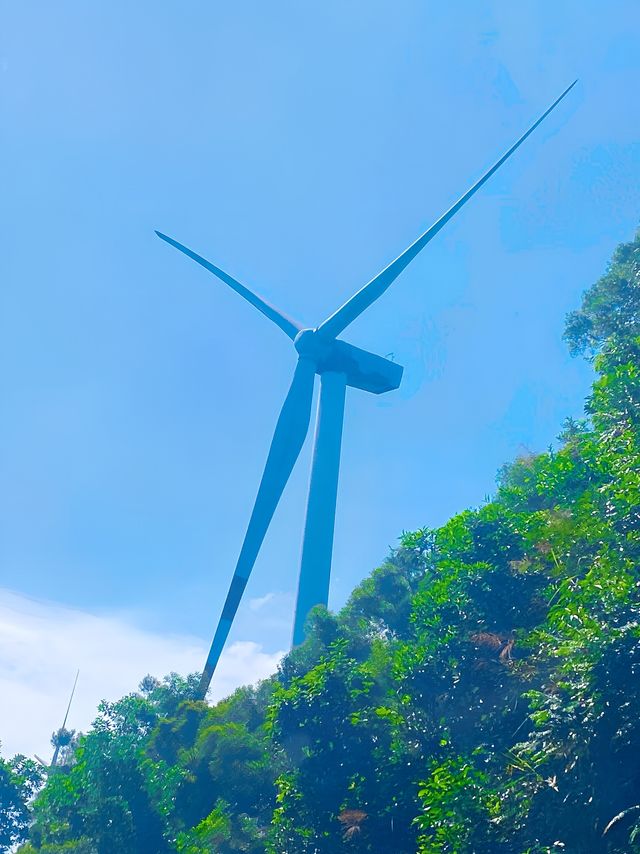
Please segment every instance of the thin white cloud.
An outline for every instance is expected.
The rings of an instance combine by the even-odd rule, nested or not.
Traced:
[[[251,611],[255,612],[261,609],[275,598],[276,594],[273,592],[269,592],[261,597],[252,598],[248,602],[248,606]]]
[[[61,725],[76,671],[81,669],[78,684],[67,726],[85,731],[95,716],[98,703],[103,699],[114,700],[136,689],[142,677],[148,673],[159,676],[175,671],[183,675],[202,669],[208,645],[199,638],[150,632],[134,625],[131,620],[118,615],[98,615],[53,603],[38,601],[0,588],[0,739],[4,757],[19,753],[50,757],[50,734]],[[231,645],[221,657],[210,699],[216,700],[228,694],[239,685],[252,683],[274,672],[283,653],[267,653],[255,642],[240,641]]]

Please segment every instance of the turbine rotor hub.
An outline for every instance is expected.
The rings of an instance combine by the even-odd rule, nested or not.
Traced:
[[[325,338],[314,329],[309,328],[301,330],[294,339],[294,345],[300,356],[306,358],[313,360],[316,364],[321,361],[327,358],[332,349],[334,343],[333,339],[328,340]]]

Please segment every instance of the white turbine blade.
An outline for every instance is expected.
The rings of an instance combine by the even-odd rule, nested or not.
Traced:
[[[240,555],[200,682],[199,696],[204,699],[247,583],[267,530],[308,432],[316,365],[311,359],[299,358],[290,388],[279,416],[262,478]]]
[[[355,294],[340,308],[319,326],[318,330],[328,337],[335,338],[364,311],[383,294],[410,262],[516,150],[561,101],[575,85],[576,79],[498,161],[444,214],[394,261]]]
[[[73,686],[68,703],[66,711],[62,725],[63,730],[66,726],[67,721],[72,702],[75,692],[79,676],[79,670],[78,668],[75,678]]]
[[[254,293],[228,274],[182,244],[158,231],[154,231],[157,236],[195,261],[224,282],[233,290],[240,295],[263,314],[278,326],[293,340],[303,327],[300,323],[289,318],[258,295]]]

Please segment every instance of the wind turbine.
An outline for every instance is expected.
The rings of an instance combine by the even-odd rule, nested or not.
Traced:
[[[347,386],[378,394],[399,388],[403,371],[400,365],[341,340],[337,336],[382,295],[411,261],[517,149],[575,85],[575,80],[485,174],[426,231],[399,256],[316,328],[306,328],[280,311],[225,272],[177,241],[159,232],[158,236],[215,275],[279,327],[293,342],[298,358],[291,385],[280,413],[244,541],[199,686],[199,696],[204,699],[265,535],[308,432],[315,376],[320,374],[320,388],[293,635],[293,645],[304,640],[306,618],[311,608],[319,604],[327,605],[328,597],[345,395]]]
[[[62,725],[59,730],[54,733],[52,738],[56,738],[54,753],[50,765],[47,765],[39,756],[35,755],[36,760],[47,772],[57,766],[58,758],[61,747],[66,745],[59,740],[60,735],[66,735],[66,724],[78,681],[80,669],[78,669],[76,674],[71,692]]]

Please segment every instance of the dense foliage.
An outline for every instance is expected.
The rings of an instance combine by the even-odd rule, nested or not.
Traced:
[[[28,829],[30,818],[28,803],[39,787],[42,779],[41,774],[36,763],[21,755],[18,755],[8,762],[0,758],[0,851],[8,850],[24,837]]]
[[[245,852],[280,854],[333,854],[338,851],[471,854],[640,853],[640,243],[639,239],[618,249],[608,273],[585,296],[581,310],[569,316],[566,336],[572,349],[590,354],[597,373],[584,422],[567,421],[556,450],[520,458],[502,469],[495,498],[478,509],[461,513],[441,528],[405,534],[398,549],[358,587],[337,616],[316,608],[307,642],[284,658],[277,676],[211,707],[193,700],[195,678],[144,679],[138,693],[101,707],[94,725],[51,773],[32,807],[33,822],[23,852],[94,854]],[[24,827],[24,813],[16,807],[13,835]],[[17,771],[2,765],[0,771],[14,787]]]

